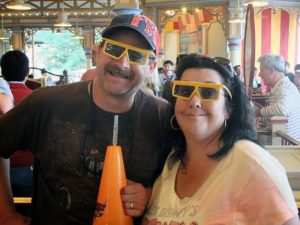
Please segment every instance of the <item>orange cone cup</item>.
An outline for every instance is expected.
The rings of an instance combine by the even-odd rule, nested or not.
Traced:
[[[127,185],[124,166],[122,151],[120,146],[108,146],[106,152],[104,164],[99,190],[96,209],[94,217],[93,225],[133,225],[132,217],[125,215],[123,208],[121,197],[121,189]]]

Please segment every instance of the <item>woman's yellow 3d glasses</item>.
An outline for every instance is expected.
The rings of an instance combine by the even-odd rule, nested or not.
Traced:
[[[151,64],[153,63],[155,59],[155,55],[154,54],[151,50],[147,50],[139,48],[106,38],[102,38],[105,42],[103,48],[102,48],[104,53],[109,56],[115,59],[120,59],[125,53],[126,55],[129,63],[133,64],[144,65],[149,57],[149,63]]]
[[[220,92],[220,88],[224,88],[224,89],[228,94],[230,98],[231,99],[232,99],[232,95],[230,91],[225,85],[221,84],[210,83],[200,82],[187,81],[179,80],[173,80],[172,83],[172,95],[177,98],[189,100],[187,99],[191,99],[194,94],[197,93],[201,100],[202,101],[215,101],[219,99]]]

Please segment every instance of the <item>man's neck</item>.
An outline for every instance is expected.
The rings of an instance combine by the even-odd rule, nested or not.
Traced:
[[[285,75],[283,73],[277,72],[276,72],[274,76],[273,83],[273,88],[275,86],[278,81],[282,79]]]

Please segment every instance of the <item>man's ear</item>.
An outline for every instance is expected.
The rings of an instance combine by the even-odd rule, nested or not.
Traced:
[[[278,72],[272,67],[271,66],[270,70],[273,75],[274,72]]]

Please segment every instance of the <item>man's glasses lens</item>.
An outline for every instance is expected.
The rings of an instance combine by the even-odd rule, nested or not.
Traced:
[[[109,43],[107,43],[105,48],[105,52],[110,55],[115,56],[113,57],[119,58],[123,53],[126,49],[123,47],[119,46]]]
[[[149,57],[149,62],[153,62],[153,57],[148,50],[139,49],[135,47],[131,46],[111,40],[107,39],[103,39],[105,40],[104,51],[107,54],[116,59],[119,59],[125,52],[130,63],[140,64],[144,64],[146,62],[148,55]]]
[[[128,49],[128,54],[129,60],[133,62],[137,62],[141,63],[145,61],[147,56],[144,54],[140,52]]]

